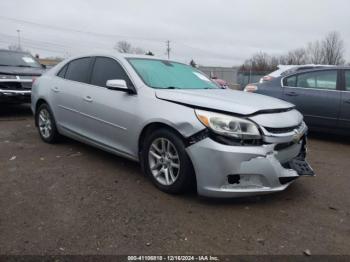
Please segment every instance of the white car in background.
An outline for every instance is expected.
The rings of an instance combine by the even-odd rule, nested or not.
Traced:
[[[312,69],[316,68],[327,67],[331,67],[331,65],[321,65],[311,64],[307,64],[305,65],[278,65],[277,67],[278,69],[269,74],[265,76],[260,79],[259,83],[270,81],[275,78],[285,75],[299,71]]]

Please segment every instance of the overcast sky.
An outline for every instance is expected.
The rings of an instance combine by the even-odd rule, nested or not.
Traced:
[[[133,46],[153,51],[158,56],[165,57],[165,40],[171,40],[171,57],[187,63],[193,58],[200,65],[229,66],[238,65],[255,52],[263,51],[273,54],[282,54],[291,49],[305,46],[308,42],[323,38],[330,31],[336,30],[341,34],[347,50],[346,59],[350,61],[350,21],[349,14],[350,0],[193,0],[62,0],[58,1],[38,0],[0,0],[0,49],[17,43],[17,31],[19,28],[23,47],[42,56],[65,56],[74,55],[80,52],[89,52],[112,49],[116,42],[123,40],[129,41]]]

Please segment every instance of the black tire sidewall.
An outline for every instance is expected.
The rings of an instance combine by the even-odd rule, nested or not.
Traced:
[[[43,104],[41,105],[40,105],[36,113],[36,122],[38,126],[38,129],[40,137],[44,142],[49,143],[56,143],[59,135],[56,127],[56,123],[54,117],[50,108],[47,104]],[[42,109],[43,111],[44,109],[48,111],[50,118],[52,129],[52,131],[49,137],[47,138],[43,137],[40,131],[39,124],[39,115]]]
[[[151,181],[161,190],[168,193],[176,194],[181,193],[185,191],[190,187],[193,182],[194,173],[191,161],[187,154],[185,144],[179,135],[172,131],[164,128],[154,131],[145,138],[141,154],[142,168],[146,175],[150,177]],[[160,184],[154,177],[150,169],[148,157],[148,154],[150,147],[154,140],[159,138],[165,138],[172,142],[175,147],[179,155],[180,163],[180,171],[179,176],[173,184],[168,186]]]

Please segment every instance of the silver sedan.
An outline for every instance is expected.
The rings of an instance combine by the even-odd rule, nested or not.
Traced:
[[[41,139],[48,143],[56,143],[61,135],[75,139],[118,155],[140,162],[144,172],[160,190],[170,193],[180,193],[195,184],[200,195],[214,197],[236,197],[282,191],[298,177],[315,175],[306,161],[306,138],[307,128],[300,113],[289,103],[271,97],[220,88],[205,75],[196,69],[181,63],[148,56],[121,55],[114,53],[107,53],[75,57],[62,62],[34,82],[32,92],[32,108]]]

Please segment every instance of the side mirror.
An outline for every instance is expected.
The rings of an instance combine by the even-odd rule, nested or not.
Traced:
[[[107,80],[106,85],[107,88],[113,90],[117,90],[126,92],[130,92],[131,91],[127,86],[126,81],[121,79],[115,79],[111,80]]]
[[[41,64],[41,65],[43,69],[47,69],[47,66],[45,64]]]

